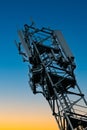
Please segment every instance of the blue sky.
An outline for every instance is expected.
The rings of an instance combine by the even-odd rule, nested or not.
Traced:
[[[19,41],[17,33],[17,28],[22,28],[25,23],[29,24],[31,17],[35,22],[37,27],[43,27],[41,26],[50,27],[53,29],[58,29],[62,31],[65,38],[73,53],[74,54],[77,67],[75,72],[76,74],[77,80],[82,89],[86,96],[87,98],[87,81],[86,83],[87,77],[87,26],[87,1],[85,0],[0,0],[0,97],[1,105],[6,104],[6,102],[9,102],[9,108],[13,101],[14,102],[18,102],[20,106],[21,104],[19,103],[23,101],[23,103],[29,104],[29,100],[30,101],[32,105],[37,99],[37,103],[40,106],[41,101],[40,96],[34,97],[28,85],[28,69],[27,64],[22,62],[22,58],[18,55],[18,51],[14,43],[15,38],[18,42]]]

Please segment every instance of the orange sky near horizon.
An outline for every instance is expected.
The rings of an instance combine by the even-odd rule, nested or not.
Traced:
[[[34,117],[33,113],[32,116],[32,117],[28,114],[29,115],[25,115],[21,113],[21,116],[20,114],[18,115],[17,113],[15,114],[10,115],[12,114],[5,114],[7,113],[0,115],[0,130],[47,130],[45,129],[50,130],[55,130],[53,129],[57,130],[58,129],[57,126],[56,121],[55,123],[54,119],[51,119],[53,118],[49,116],[49,113],[46,117],[46,115],[42,116],[39,115],[38,117],[38,115]]]
[[[48,105],[48,104],[45,99],[44,100],[41,96],[41,98],[39,104],[37,98],[40,98],[39,96],[36,96],[36,98],[34,102],[32,104],[31,99],[29,99],[29,103],[26,102],[28,101],[23,100],[22,103],[19,99],[17,102],[17,100],[13,102],[11,100],[6,102],[4,100],[4,103],[1,103],[0,112],[0,130],[58,130],[57,124],[53,116],[52,117],[52,113],[49,106]]]

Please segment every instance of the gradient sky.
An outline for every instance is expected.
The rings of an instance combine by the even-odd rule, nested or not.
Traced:
[[[73,53],[74,54],[77,67],[75,71],[78,83],[79,84],[81,89],[87,98],[87,0],[0,0],[0,130],[57,130],[57,125],[55,120],[51,114],[51,112],[50,108],[44,98],[40,95],[33,95],[30,88],[29,89],[28,80],[28,70],[27,63],[23,63],[22,60],[21,56],[18,55],[18,51],[14,43],[15,38],[18,42],[17,28],[22,28],[25,23],[30,24],[30,19],[32,18],[35,22],[37,27],[45,26],[46,27],[50,27],[53,29],[58,29],[62,31],[65,38]]]

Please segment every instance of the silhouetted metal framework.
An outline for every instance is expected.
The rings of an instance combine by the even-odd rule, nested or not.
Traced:
[[[25,24],[23,30],[18,30],[18,34],[20,39],[20,43],[16,42],[19,52],[23,57],[23,61],[25,61],[29,62],[29,85],[31,88],[34,94],[38,94],[39,93],[43,94],[43,95],[48,102],[60,130],[86,130],[87,128],[87,103],[84,97],[84,95],[81,91],[80,88],[77,83],[74,73],[76,66],[74,61],[74,57],[69,48],[62,34],[59,30],[50,30],[52,29],[42,27],[40,30],[32,25],[28,26],[30,25]]]

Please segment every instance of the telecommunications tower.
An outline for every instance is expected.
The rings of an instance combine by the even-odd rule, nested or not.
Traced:
[[[23,30],[18,30],[18,34],[20,39],[19,43],[16,42],[16,44],[20,54],[23,56],[23,60],[28,62],[29,64],[29,85],[31,88],[34,94],[36,94],[40,93],[44,96],[48,103],[52,111],[52,113],[55,118],[58,125],[59,130],[87,130],[87,103],[85,99],[84,95],[81,90],[77,83],[74,72],[76,65],[74,59],[75,59],[63,36],[60,30],[54,30],[47,28],[43,27],[41,28],[37,28],[33,25],[34,24],[30,25],[25,24]]]

